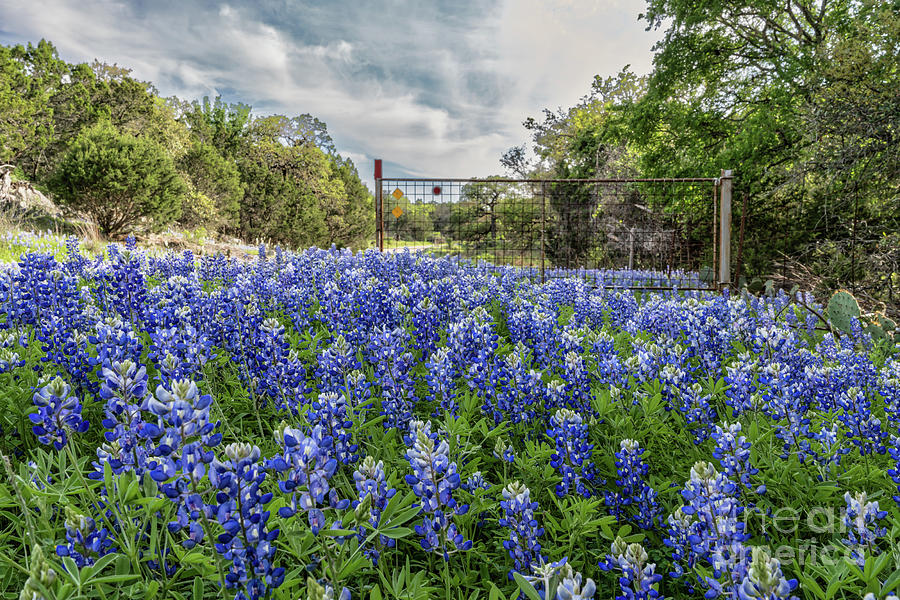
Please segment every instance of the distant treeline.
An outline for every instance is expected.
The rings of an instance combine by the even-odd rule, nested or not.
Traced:
[[[900,60],[900,3],[881,0],[815,0],[698,2],[694,0],[648,0],[642,18],[650,28],[664,29],[649,76],[639,77],[626,67],[616,77],[596,78],[588,95],[570,109],[544,111],[543,118],[526,120],[525,126],[533,134],[529,144],[510,149],[501,160],[510,172],[536,177],[672,177],[715,176],[724,168],[735,170],[733,257],[744,275],[766,277],[773,274],[814,280],[824,287],[852,286],[884,301],[898,303],[900,288]],[[711,205],[701,206],[704,213],[685,216],[696,223],[710,223]],[[746,230],[743,251],[738,258],[739,227],[743,216]],[[672,210],[698,211],[687,207],[670,206]]]
[[[292,246],[356,246],[362,244],[373,231],[373,200],[352,162],[338,154],[323,122],[307,113],[296,117],[252,115],[250,106],[214,100],[191,101],[161,97],[152,84],[132,78],[130,69],[99,62],[71,64],[61,60],[53,44],[43,40],[36,45],[0,47],[0,162],[17,166],[17,174],[51,192],[58,203],[94,218],[105,236],[118,237],[136,228],[157,229],[173,223],[237,236],[248,241],[262,239]]]

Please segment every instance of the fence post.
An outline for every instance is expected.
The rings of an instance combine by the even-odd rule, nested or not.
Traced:
[[[722,170],[721,175],[720,211],[719,246],[719,285],[726,288],[731,282],[730,260],[732,212],[731,208],[733,179],[731,170]]]
[[[384,235],[383,224],[383,214],[382,197],[383,193],[382,184],[382,159],[375,159],[374,163],[375,195],[376,240],[376,245],[379,251],[383,252],[384,246],[383,239]]]
[[[542,204],[541,211],[541,265],[540,269],[541,277],[541,283],[545,283],[545,266],[546,230],[546,183],[541,181],[541,200]]]

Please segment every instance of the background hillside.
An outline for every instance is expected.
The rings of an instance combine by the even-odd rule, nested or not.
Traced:
[[[11,180],[27,179],[65,208],[94,220],[105,237],[119,238],[134,230],[155,231],[172,224],[209,234],[226,234],[250,241],[263,240],[294,246],[360,246],[372,231],[372,196],[359,178],[355,165],[337,153],[324,123],[309,114],[256,116],[248,105],[224,103],[220,98],[195,101],[160,97],[151,83],[135,80],[127,68],[104,63],[70,64],[60,59],[53,43],[43,40],[36,45],[0,47],[0,164],[7,164]]]

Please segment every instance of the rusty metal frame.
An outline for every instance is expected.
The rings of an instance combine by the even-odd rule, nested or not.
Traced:
[[[448,178],[384,177],[382,163],[379,158],[375,163],[375,187],[376,247],[381,251],[385,251],[385,237],[387,233],[385,218],[385,184],[393,183],[417,185],[444,185],[461,187],[470,184],[518,184],[531,186],[532,210],[540,210],[540,231],[532,230],[531,236],[539,234],[539,257],[532,254],[529,263],[524,255],[518,256],[519,264],[530,264],[534,269],[538,258],[540,278],[542,282],[547,280],[548,209],[547,196],[549,186],[556,184],[587,184],[619,186],[626,184],[712,184],[712,232],[711,254],[713,275],[708,288],[691,285],[666,287],[652,284],[650,279],[647,286],[635,285],[620,286],[636,290],[659,291],[675,288],[683,291],[720,289],[730,284],[730,249],[724,248],[725,244],[730,244],[730,223],[724,223],[726,215],[730,222],[731,180],[731,171],[723,171],[719,177],[653,178],[580,178],[574,179],[504,178]],[[668,282],[675,275],[672,270],[675,263],[675,248],[680,236],[676,227],[670,230],[672,243],[668,249],[664,271]],[[557,267],[563,272],[582,270],[586,273],[598,273],[605,269],[581,267]],[[692,260],[690,243],[686,248],[688,262],[701,260],[695,249]],[[537,207],[533,201],[539,193],[541,206]],[[463,238],[455,238],[453,242],[467,244]],[[667,234],[669,230],[657,230],[657,234]],[[532,245],[538,243],[536,237],[530,237]],[[493,250],[495,261],[498,255],[496,246]],[[503,255],[506,259],[510,254],[504,248]],[[492,223],[491,235],[497,235]],[[595,187],[595,195],[599,198],[600,192]],[[437,226],[432,233],[437,235]],[[448,241],[448,248],[454,244]],[[535,212],[533,220],[538,219]]]

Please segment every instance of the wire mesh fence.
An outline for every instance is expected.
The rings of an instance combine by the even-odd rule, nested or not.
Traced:
[[[717,198],[719,178],[654,179],[531,180],[527,179],[419,179],[379,178],[376,171],[376,244],[384,251],[408,250],[456,257],[499,268],[510,266],[520,267],[537,279],[575,276],[588,278],[608,286],[713,289],[716,285],[718,218]]]

